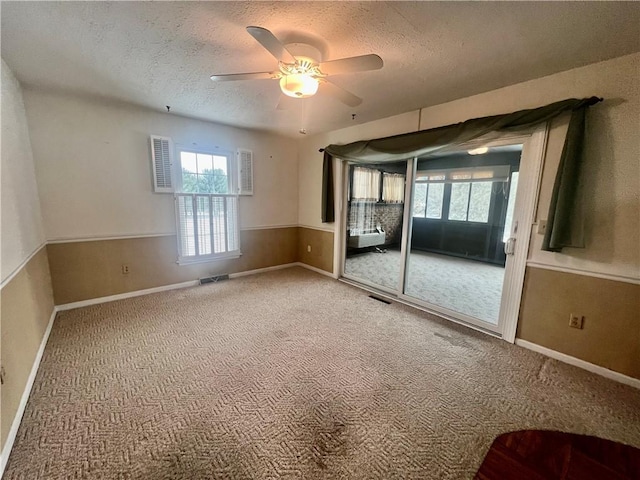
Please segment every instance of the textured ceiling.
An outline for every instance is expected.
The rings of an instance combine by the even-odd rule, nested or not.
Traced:
[[[177,114],[292,136],[303,126],[311,135],[448,101],[640,50],[640,2],[165,2],[1,2],[2,56],[21,82],[27,86],[69,91],[84,95],[95,95],[163,110],[167,104]],[[257,80],[215,83],[208,78],[211,74],[275,70],[276,61],[244,30],[249,24],[266,27],[285,43],[298,42],[314,43],[328,60],[376,52],[386,62],[382,70],[330,77],[335,83],[363,98],[364,102],[354,109],[321,95],[305,100],[291,100],[288,110],[275,110],[280,94],[276,80]]]

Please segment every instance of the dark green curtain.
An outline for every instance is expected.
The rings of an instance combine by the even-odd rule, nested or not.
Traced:
[[[334,222],[335,218],[334,203],[334,193],[333,170],[333,159],[331,155],[325,151],[324,153],[323,166],[322,204],[322,223]]]
[[[543,239],[542,250],[560,252],[563,247],[571,247],[584,248],[584,240],[580,207],[578,185],[583,147],[585,123],[585,108],[580,108],[572,112],[570,121],[553,188],[550,207],[547,219],[547,228]]]
[[[333,177],[331,169],[327,170],[326,163],[332,164],[330,160],[331,156],[357,163],[384,163],[410,159],[436,153],[445,148],[461,145],[492,132],[503,131],[516,131],[548,121],[566,112],[572,112],[571,118],[554,187],[548,218],[547,229],[543,243],[543,250],[560,251],[564,247],[583,247],[584,243],[581,231],[573,227],[576,223],[572,217],[576,213],[577,176],[580,168],[584,133],[586,108],[601,101],[601,98],[592,97],[581,99],[569,99],[553,103],[539,108],[523,110],[507,114],[471,119],[461,123],[422,131],[342,145],[330,145],[325,148],[325,177],[331,174],[331,183],[323,177],[323,221],[333,221],[333,213],[330,220],[324,220],[328,203],[333,206]]]

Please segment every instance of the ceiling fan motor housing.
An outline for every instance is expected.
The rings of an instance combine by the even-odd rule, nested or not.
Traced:
[[[286,44],[287,49],[296,59],[295,64],[280,62],[279,66],[283,76],[280,80],[280,85],[282,92],[291,97],[296,98],[305,98],[310,97],[316,94],[318,89],[319,83],[315,77],[322,75],[317,66],[321,59],[320,51],[310,45],[300,43]]]

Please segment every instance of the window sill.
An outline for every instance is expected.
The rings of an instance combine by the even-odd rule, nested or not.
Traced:
[[[236,259],[242,257],[242,252],[238,251],[227,254],[223,254],[214,256],[206,256],[194,257],[178,258],[176,263],[181,266],[192,265],[197,264],[208,263],[212,263],[217,261],[226,260]]]

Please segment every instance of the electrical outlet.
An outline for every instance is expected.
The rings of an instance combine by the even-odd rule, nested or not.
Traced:
[[[585,317],[571,313],[570,316],[569,326],[573,328],[581,329],[583,328],[583,324],[584,318]]]
[[[311,245],[307,245],[307,252],[311,252],[312,250],[312,249]]]
[[[129,274],[129,265],[125,264],[123,264],[121,268],[122,274],[124,275]]]

